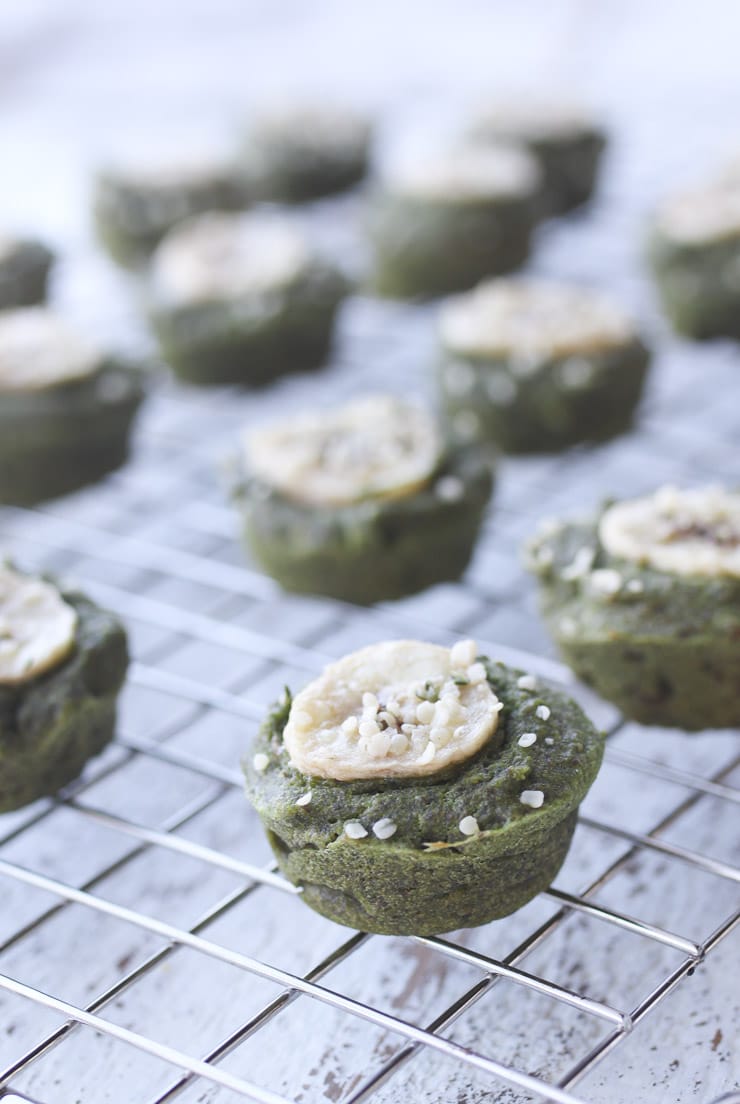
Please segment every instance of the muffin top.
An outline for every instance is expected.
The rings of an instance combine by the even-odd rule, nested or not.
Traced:
[[[680,244],[691,245],[707,244],[740,237],[740,177],[710,184],[680,193],[667,200],[658,211],[655,225],[659,234]]]
[[[347,505],[369,499],[390,499],[408,495],[429,483],[438,465],[442,449],[440,434],[431,415],[421,408],[389,395],[372,395],[356,399],[332,410],[308,412],[275,424],[245,433],[243,441],[244,457],[247,473],[295,501],[326,507]]]
[[[0,231],[0,264],[12,257],[17,250],[20,244],[19,239]]]
[[[167,151],[138,151],[127,156],[114,157],[98,171],[99,182],[112,184],[144,193],[157,194],[210,186],[213,181],[234,172],[234,160],[222,147],[202,145],[185,149],[181,147]]]
[[[415,199],[444,203],[459,203],[534,195],[540,183],[540,174],[536,161],[525,150],[509,145],[502,144],[489,146],[465,145],[412,157],[407,155],[387,167],[383,177],[386,189],[392,193]]]
[[[251,295],[258,295],[287,286],[304,273],[311,263],[311,252],[304,238],[294,226],[276,217],[215,213],[208,213],[187,220],[173,229],[158,246],[153,256],[151,273],[154,286],[163,299],[176,303],[193,303],[217,300],[232,300]]]
[[[539,280],[496,279],[483,282],[471,292],[453,299],[443,308],[440,318],[440,336],[444,346],[461,355],[499,356],[520,355],[525,352],[547,357],[589,352],[621,345],[635,337],[634,327],[627,315],[608,299],[587,289],[544,282]]]
[[[33,679],[58,665],[73,650],[78,617],[75,609],[64,601],[57,589],[46,581],[19,573],[5,564],[0,564],[0,686],[17,686]]]
[[[616,503],[605,510],[599,524],[599,540],[609,555],[679,576],[740,577],[740,494],[717,486],[689,489],[664,486],[650,495]]]
[[[102,355],[80,335],[49,310],[42,307],[31,307],[0,312],[0,393],[40,391],[90,378],[98,372]]]
[[[510,96],[491,100],[482,105],[475,114],[471,128],[472,133],[511,140],[536,143],[568,139],[600,130],[584,106],[555,98],[543,99]]]
[[[306,102],[275,104],[260,110],[250,122],[248,136],[256,145],[299,153],[304,152],[343,156],[349,151],[362,152],[368,141],[371,129],[369,121],[357,112],[334,104]]]
[[[451,649],[408,639],[371,645],[330,664],[321,675],[294,698],[283,735],[292,766],[308,775],[345,781],[358,779],[416,777],[433,774],[471,757],[488,741],[496,729],[502,705],[487,682],[485,666],[476,661],[477,649],[474,641],[461,641]]]

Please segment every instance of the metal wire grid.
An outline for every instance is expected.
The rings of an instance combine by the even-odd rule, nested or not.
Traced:
[[[172,1081],[146,1103],[173,1101],[195,1084],[208,1082],[247,1098],[274,1104],[287,1098],[223,1067],[223,1060],[275,1020],[294,1002],[307,998],[387,1033],[400,1043],[341,1098],[351,1104],[368,1101],[408,1063],[435,1052],[491,1079],[540,1098],[573,1104],[575,1085],[630,1034],[739,925],[740,908],[728,913],[698,940],[597,901],[595,896],[637,856],[652,854],[668,861],[678,879],[687,867],[725,881],[740,882],[740,869],[732,863],[662,838],[664,831],[706,800],[740,803],[740,791],[731,784],[740,755],[718,764],[708,776],[608,746],[605,763],[632,776],[678,785],[684,795],[644,832],[583,814],[580,826],[624,847],[575,894],[552,888],[544,896],[555,908],[546,920],[532,928],[499,960],[448,937],[408,941],[476,971],[477,980],[421,1026],[332,986],[330,974],[377,937],[341,932],[331,950],[306,973],[298,973],[207,937],[209,928],[241,902],[272,889],[294,897],[297,891],[269,865],[261,866],[178,834],[242,783],[239,769],[177,746],[173,739],[187,724],[175,709],[153,738],[122,729],[117,738],[118,755],[94,769],[57,798],[15,819],[0,838],[0,877],[6,882],[50,894],[56,899],[0,942],[0,961],[73,904],[161,939],[159,946],[84,1003],[42,989],[20,976],[0,972],[0,989],[60,1015],[63,1022],[16,1055],[0,1073],[0,1086],[9,1092],[22,1087],[24,1075],[78,1032],[93,1030],[173,1066]],[[265,710],[250,694],[167,669],[167,661],[182,639],[226,649],[282,672],[286,669],[309,677],[331,656],[322,654],[321,641],[359,613],[338,603],[324,603],[324,616],[304,625],[301,644],[249,626],[231,622],[225,611],[235,595],[248,600],[253,612],[276,598],[276,587],[260,574],[207,553],[188,550],[231,535],[231,513],[208,494],[164,508],[172,542],[120,533],[147,520],[153,497],[146,478],[154,467],[114,476],[105,498],[92,493],[89,522],[75,508],[36,513],[8,509],[3,516],[10,545],[37,562],[99,566],[85,581],[88,590],[108,606],[160,635],[141,650],[128,675],[132,686],[160,693],[173,703],[255,722]],[[199,1054],[163,1043],[148,1032],[121,1025],[104,1014],[115,1000],[168,960],[180,948],[275,984],[280,990],[214,1046]],[[525,991],[549,998],[605,1025],[599,1040],[576,1055],[554,1083],[456,1041],[445,1031],[505,979]],[[633,1008],[598,999],[527,970],[526,959],[547,942],[576,913],[672,951],[677,957]],[[178,855],[236,876],[238,884],[186,927],[163,920],[145,908],[120,905],[97,891],[107,878],[149,851]],[[90,826],[116,832],[132,846],[79,885],[6,857],[9,845],[44,825],[60,807]],[[206,787],[153,827],[85,797],[108,778],[115,780],[132,761],[172,768],[194,775]],[[193,457],[189,437],[155,432],[149,438],[165,449],[178,471],[178,486],[207,486],[203,454]],[[403,630],[450,641],[454,634],[387,607],[363,613],[364,630],[387,636]],[[571,674],[552,659],[481,641],[482,648],[574,689]],[[212,591],[211,610],[196,613],[187,597],[178,602],[155,597],[163,578],[182,583],[186,596],[200,586]],[[222,418],[230,402],[221,396],[197,401],[202,418],[209,405]],[[111,528],[98,521],[101,503],[112,505]],[[608,713],[612,737],[623,731],[624,722]],[[172,412],[180,401],[169,395],[161,409]],[[97,580],[119,571],[123,585]],[[513,516],[516,531],[528,511]],[[173,537],[185,525],[189,538]]]

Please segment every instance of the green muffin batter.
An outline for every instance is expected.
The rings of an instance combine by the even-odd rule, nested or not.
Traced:
[[[423,754],[414,768],[426,774],[384,777],[382,764],[376,776],[343,781],[307,774],[295,767],[285,741],[296,713],[300,721],[305,690],[292,705],[290,695],[268,716],[244,765],[248,795],[261,817],[281,869],[291,881],[303,887],[303,901],[331,919],[353,927],[386,934],[429,934],[484,923],[514,911],[551,883],[565,857],[575,825],[578,805],[596,776],[602,756],[603,739],[572,700],[538,684],[533,678],[476,655],[474,642],[460,642],[474,662],[453,675],[459,679],[482,679],[498,701],[498,724],[476,752],[437,771]],[[371,667],[380,649],[431,648],[416,642],[392,642],[366,648],[332,667],[353,661]],[[460,698],[471,688],[462,682]],[[433,701],[436,686],[427,687]]]
[[[99,753],[113,736],[117,695],[124,678],[128,662],[126,636],[115,616],[99,608],[79,592],[61,591],[61,597],[76,618],[69,650],[59,647],[49,655],[49,666],[39,663],[39,673],[17,678],[3,664],[6,648],[17,646],[7,626],[0,640],[0,813],[13,810],[54,792],[76,778],[89,758]],[[10,568],[0,568],[0,605],[8,592],[14,573]],[[48,625],[37,624],[37,640],[50,629]],[[37,641],[30,640],[29,648],[39,647]]]
[[[663,529],[628,556],[611,552],[602,542],[603,521],[610,508],[591,520],[553,525],[532,541],[527,551],[529,567],[540,578],[542,614],[562,654],[578,676],[619,707],[626,716],[647,724],[673,726],[689,730],[736,726],[740,720],[738,669],[740,662],[740,572],[737,567],[708,560],[717,532],[709,521],[715,489],[707,489],[708,503],[702,504],[701,492],[676,492],[669,487],[643,500],[633,500],[653,507]],[[719,548],[723,556],[737,556],[735,538],[731,533],[721,538]],[[690,544],[686,559],[651,561],[654,549],[680,554]],[[718,508],[722,514],[728,506],[721,494]],[[736,512],[738,495],[726,496]]]

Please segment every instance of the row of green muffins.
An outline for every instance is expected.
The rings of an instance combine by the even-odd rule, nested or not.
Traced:
[[[473,291],[452,300],[439,314],[440,388],[445,409],[463,423],[476,413],[482,420],[475,433],[509,451],[547,451],[613,435],[628,424],[641,395],[649,354],[635,324],[616,302],[585,288],[512,277],[486,281]],[[312,247],[295,226],[278,216],[211,214],[185,221],[165,238],[153,255],[149,283],[150,314],[165,357],[179,376],[190,382],[262,384],[288,372],[315,368],[324,361],[330,346],[337,309],[350,288],[348,280]]]
[[[99,173],[94,184],[93,209],[100,239],[116,259],[129,264],[146,258],[164,234],[185,217],[214,210],[240,210],[254,202],[295,202],[335,193],[357,184],[367,174],[372,130],[369,120],[344,106],[309,103],[284,104],[255,112],[237,154],[208,149],[113,163]],[[459,143],[445,155],[447,186],[410,191],[419,209],[419,249],[423,254],[428,224],[451,214],[461,220],[457,244],[463,244],[466,221],[493,231],[499,240],[486,247],[494,267],[459,269],[462,283],[451,283],[453,267],[447,257],[447,286],[460,287],[520,262],[536,215],[563,213],[585,201],[593,190],[598,161],[605,142],[603,131],[584,112],[563,104],[510,99],[490,102],[470,120]],[[392,260],[379,242],[379,283],[395,294],[427,294],[437,290],[421,270],[409,281],[385,279]],[[386,221],[388,201],[402,201],[403,180],[394,182],[393,173],[376,188],[381,221]],[[450,166],[467,157],[466,147],[492,148],[492,157],[473,165],[472,182],[464,172],[450,175]],[[434,163],[424,168],[426,179],[435,179]]]
[[[629,425],[642,392],[649,353],[628,316],[606,298],[587,290],[537,281],[501,278],[447,303],[440,315],[437,375],[443,436],[463,445],[515,452],[549,451],[614,435]],[[338,272],[314,255],[300,233],[280,219],[218,214],[202,216],[180,226],[157,250],[152,268],[151,315],[165,353],[184,378],[198,382],[266,382],[287,371],[315,368],[326,359],[336,312],[346,286]],[[141,374],[121,358],[104,354],[47,309],[35,307],[0,311],[0,415],[6,428],[0,446],[4,461],[0,477],[0,501],[24,504],[72,490],[118,466],[126,457],[131,423],[143,395]],[[323,417],[332,436],[330,413],[308,421],[305,434],[320,434]],[[346,444],[363,427],[350,419],[342,432]],[[300,421],[281,435],[294,442],[305,432]],[[372,501],[378,495],[362,487],[354,500]],[[441,446],[433,471],[446,472]]]

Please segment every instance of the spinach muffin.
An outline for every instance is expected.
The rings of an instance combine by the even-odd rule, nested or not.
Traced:
[[[649,255],[653,272],[665,312],[676,330],[692,338],[701,339],[724,336],[740,338],[740,179],[728,179],[674,196],[661,207],[654,217],[649,240]]]
[[[492,462],[480,447],[447,442],[430,414],[418,407],[387,395],[365,396],[334,410],[311,412],[245,434],[243,449],[243,482],[236,496],[244,513],[245,541],[258,563],[285,588],[363,603],[401,597],[441,581],[458,578],[468,564],[492,489]]]
[[[212,210],[240,210],[250,203],[249,189],[234,158],[215,150],[192,151],[123,160],[100,169],[93,182],[93,215],[98,239],[114,260],[123,265],[134,266],[146,260],[165,233],[184,218]]]
[[[104,354],[46,308],[32,307],[0,313],[0,503],[26,505],[78,489],[120,466],[127,457],[131,425],[144,393],[138,371],[121,360]]]
[[[479,141],[507,141],[522,144],[536,159],[542,172],[542,213],[546,215],[563,214],[586,202],[592,195],[602,154],[606,144],[606,136],[602,128],[581,108],[556,100],[509,99],[490,102],[478,112],[470,125],[469,135]]]
[[[594,519],[551,524],[528,546],[528,563],[540,581],[543,616],[561,652],[578,676],[621,709],[626,716],[647,724],[673,726],[689,730],[738,726],[740,719],[740,494],[715,487],[687,490],[665,487],[648,496],[609,504]]]
[[[372,287],[382,295],[403,298],[436,296],[470,287],[484,277],[504,273],[520,266],[528,256],[541,180],[536,162],[526,151],[507,146],[487,147],[464,146],[429,155],[409,157],[388,168],[375,191],[368,216],[368,231],[373,257]]]
[[[236,383],[257,387],[290,372],[314,369],[322,365],[329,351],[336,310],[348,289],[345,278],[330,264],[318,256],[293,224],[273,215],[242,215],[211,213],[186,221],[167,235],[153,255],[150,273],[151,320],[164,357],[181,379],[200,385]]]
[[[46,299],[47,281],[54,258],[52,251],[39,240],[0,235],[0,309],[6,309],[34,305],[42,302]]]
[[[494,443],[508,453],[554,452],[584,441],[604,440],[628,428],[641,395],[650,357],[633,324],[617,304],[587,289],[539,281],[509,278],[483,282],[472,292],[451,300],[441,311],[439,329],[440,354],[437,366],[438,389],[444,414],[459,434]]]
[[[245,136],[242,157],[242,168],[252,191],[258,198],[271,201],[296,202],[313,199],[343,191],[357,184],[367,173],[371,130],[369,121],[353,111],[334,105],[298,102],[264,109],[252,119]]]
[[[535,678],[478,655],[475,641],[460,641],[450,649],[409,639],[370,645],[328,666],[320,677],[291,699],[289,693],[267,718],[244,765],[248,796],[260,816],[282,872],[303,890],[301,900],[333,921],[373,933],[425,935],[482,924],[515,911],[552,882],[565,858],[575,826],[578,806],[599,771],[604,741],[572,699],[541,686]]]
[[[0,565],[0,813],[13,810],[54,792],[77,777],[88,759],[100,752],[113,736],[117,695],[124,680],[128,659],[126,636],[120,623],[109,613],[100,609],[82,594],[59,589],[52,581],[20,573],[8,565]]]

